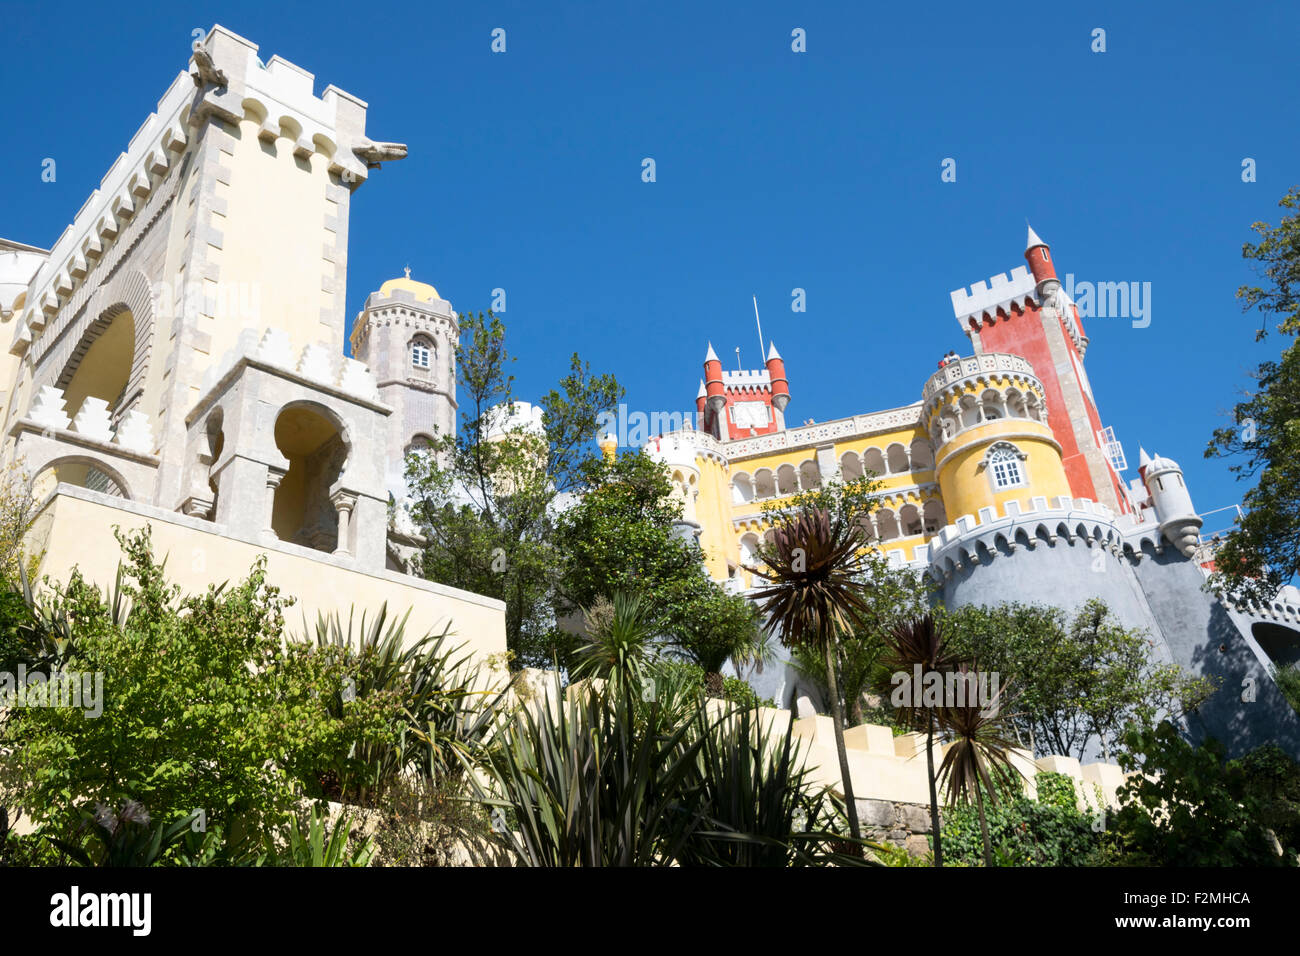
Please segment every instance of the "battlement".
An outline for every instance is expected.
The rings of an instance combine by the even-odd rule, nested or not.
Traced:
[[[758,388],[763,389],[770,388],[771,381],[768,371],[764,370],[745,370],[723,371],[722,376],[724,387],[728,389]]]
[[[977,324],[985,318],[994,319],[999,310],[1006,311],[1013,303],[1020,305],[1033,302],[1037,281],[1025,266],[1018,266],[1009,274],[994,275],[987,282],[981,281],[971,286],[969,292],[965,288],[952,291],[950,295],[955,315],[964,330],[974,320]]]
[[[237,346],[225,353],[220,361],[209,367],[203,379],[199,402],[242,361],[249,360],[283,370],[298,378],[342,394],[352,400],[379,407],[380,399],[377,383],[373,374],[363,363],[349,357],[339,355],[321,343],[312,343],[299,348],[294,347],[287,332],[276,328],[269,328],[259,338],[256,330],[247,329],[242,332]]]
[[[327,158],[329,170],[355,183],[367,179],[368,167],[352,150],[369,143],[364,134],[366,103],[331,85],[318,98],[313,94],[314,75],[277,56],[265,64],[256,56],[258,46],[216,24],[202,44],[226,79],[224,85],[199,91],[189,70],[178,73],[151,113],[131,137],[126,151],[120,154],[51,249],[32,280],[26,308],[16,327],[10,351],[21,355],[39,332],[71,299],[126,228],[139,215],[167,179],[204,119],[212,115],[232,125],[250,117],[260,124],[259,138],[268,142],[289,138],[295,156],[305,160],[318,153]]]

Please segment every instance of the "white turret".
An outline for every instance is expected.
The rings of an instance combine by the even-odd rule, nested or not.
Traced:
[[[1202,520],[1194,508],[1180,466],[1172,460],[1158,455],[1148,459],[1143,451],[1140,473],[1150,495],[1161,531],[1165,538],[1186,556],[1190,557],[1198,543]]]

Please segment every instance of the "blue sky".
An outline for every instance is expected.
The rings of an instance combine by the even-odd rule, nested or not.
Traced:
[[[370,102],[369,135],[410,144],[411,156],[374,174],[353,200],[348,311],[407,264],[461,310],[488,308],[493,288],[504,287],[519,399],[532,399],[553,385],[574,350],[624,383],[632,410],[690,410],[708,339],[728,365],[758,366],[751,296],[758,295],[765,333],[784,353],[792,390],[791,421],[822,420],[914,402],[942,352],[970,350],[952,315],[948,292],[1022,264],[1026,218],[1053,247],[1059,271],[1083,280],[1151,283],[1151,325],[1093,317],[1087,367],[1106,424],[1113,425],[1135,470],[1139,443],[1183,463],[1199,510],[1235,503],[1244,489],[1201,452],[1257,362],[1278,352],[1279,339],[1253,344],[1254,317],[1242,315],[1233,292],[1252,277],[1239,252],[1254,220],[1277,221],[1277,199],[1300,178],[1295,4],[1023,4],[775,4],[334,4],[230,3],[191,9],[4,3],[6,49],[0,70],[9,138],[0,156],[0,236],[51,245],[187,59],[191,30],[218,22],[283,57]],[[41,160],[57,158],[58,182],[40,182]],[[491,30],[506,29],[506,54],[491,53]],[[793,288],[806,289],[807,313],[790,311]],[[791,30],[806,30],[807,53],[791,52]],[[655,158],[657,182],[641,182],[642,158]],[[957,182],[941,183],[941,162],[956,159]],[[1257,161],[1257,182],[1241,182],[1243,158]],[[1090,51],[1096,27],[1106,29],[1106,53]]]

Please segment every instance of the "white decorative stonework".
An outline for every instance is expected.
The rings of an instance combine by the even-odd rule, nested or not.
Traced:
[[[63,429],[68,427],[70,419],[65,410],[65,399],[62,389],[47,385],[40,389],[28,413],[28,419],[44,429]]]
[[[277,328],[268,328],[264,334],[256,352],[256,358],[261,361],[286,368],[291,367],[293,363],[291,342],[287,332]]]
[[[131,410],[124,417],[119,425],[114,438],[115,442],[125,449],[144,454],[152,453],[154,442],[153,432],[147,414],[137,410]]]
[[[1033,276],[1025,266],[1018,266],[1012,270],[1009,278],[1005,273],[992,276],[987,282],[981,281],[971,286],[969,292],[965,289],[954,290],[950,294],[955,316],[964,329],[971,320],[979,322],[985,317],[994,318],[999,310],[1006,311],[1013,303],[1022,304],[1035,295],[1036,282]]]
[[[372,402],[378,402],[380,397],[375,377],[363,363],[354,359],[345,357],[342,362],[337,386],[343,391]]]
[[[72,430],[89,438],[105,442],[111,441],[113,436],[112,424],[107,401],[92,397],[86,397],[71,424]]]
[[[296,371],[304,377],[321,383],[333,384],[333,358],[329,349],[322,345],[314,343],[304,348]]]

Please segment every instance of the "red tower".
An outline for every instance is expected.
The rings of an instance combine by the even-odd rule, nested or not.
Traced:
[[[1004,274],[951,294],[955,314],[977,353],[996,352],[1016,354],[1029,361],[1046,392],[1049,425],[1062,448],[1063,463],[1073,496],[1102,502],[1118,514],[1128,510],[1120,476],[1116,473],[1102,445],[1100,415],[1083,365],[1088,343],[1076,307],[1061,287],[1050,248],[1030,227],[1024,255],[1028,266],[1013,270],[1009,278]]]
[[[704,366],[705,378],[697,398],[697,409],[701,416],[702,429],[723,440],[734,440],[772,433],[784,429],[783,411],[791,398],[783,361],[773,345],[770,349],[764,370],[724,371],[710,343]]]

